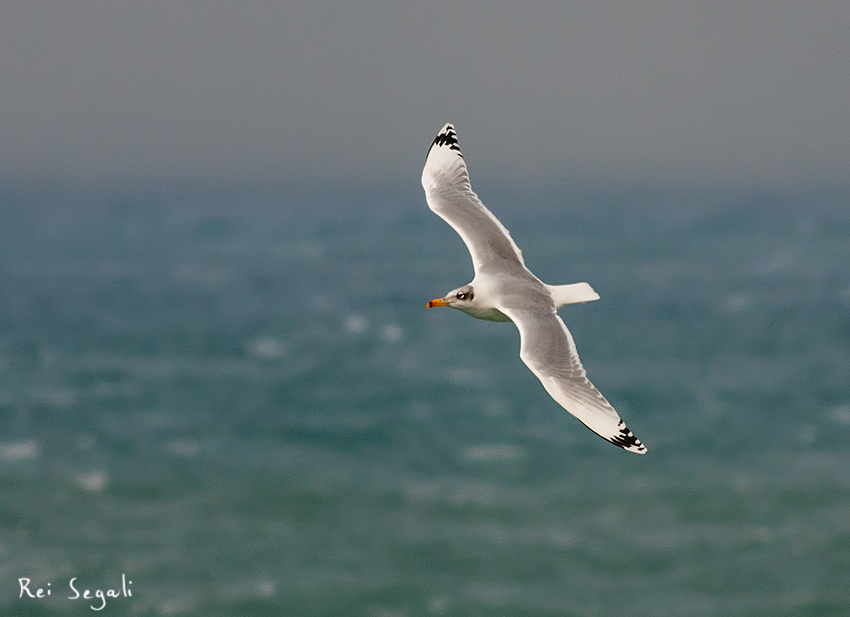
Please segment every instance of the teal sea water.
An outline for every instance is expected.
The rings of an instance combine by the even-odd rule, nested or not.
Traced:
[[[518,334],[511,325],[477,321],[453,310],[425,310],[425,302],[471,280],[471,261],[456,233],[428,211],[418,185],[391,190],[75,191],[0,191],[0,615],[88,615],[101,599],[69,598],[71,578],[79,592],[129,588],[130,597],[107,598],[102,614],[156,616],[603,616],[814,616],[850,614],[850,202],[841,191],[761,192],[757,191],[563,190],[523,196],[519,191],[482,191],[481,197],[512,231],[531,269],[548,283],[590,282],[602,297],[599,302],[562,309],[590,377],[650,450],[645,457],[626,453],[597,438],[555,404],[518,358]],[[51,595],[21,598],[20,577]]]

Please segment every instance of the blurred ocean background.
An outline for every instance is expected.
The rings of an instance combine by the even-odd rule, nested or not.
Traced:
[[[686,190],[553,187],[533,193],[478,184],[480,197],[511,230],[534,273],[551,284],[588,280],[601,295],[599,302],[562,309],[589,375],[650,450],[646,456],[631,455],[600,440],[555,404],[518,358],[519,337],[512,325],[482,322],[450,310],[425,311],[425,302],[471,280],[471,261],[459,237],[427,209],[419,186],[369,187],[106,190],[4,189],[0,199],[0,615],[91,615],[87,602],[67,599],[69,578],[81,589],[120,588],[122,572],[132,583],[132,598],[108,599],[104,615],[437,617],[442,616],[817,616],[850,614],[850,201],[841,190]],[[53,588],[48,599],[18,599],[20,576]]]

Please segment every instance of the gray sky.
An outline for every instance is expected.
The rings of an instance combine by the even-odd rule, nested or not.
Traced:
[[[0,3],[0,176],[9,180],[95,182],[178,180],[217,182],[416,182],[431,138],[446,120],[455,123],[475,180],[542,181],[569,178],[609,182],[790,184],[846,181],[850,157],[850,2],[769,1],[633,2],[263,2],[70,0],[51,2],[27,1]]]

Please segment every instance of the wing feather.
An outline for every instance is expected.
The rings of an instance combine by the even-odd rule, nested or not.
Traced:
[[[453,125],[447,123],[437,135],[429,150],[422,176],[422,182],[429,208],[448,223],[461,236],[471,255],[476,274],[483,265],[496,260],[508,262],[525,268],[521,252],[502,223],[485,207],[471,187],[468,170],[463,156],[458,145],[457,136]]]
[[[520,358],[538,378],[552,398],[589,428],[605,440],[629,451],[642,454],[646,452],[646,448],[627,427],[617,412],[593,384],[588,379],[577,352],[573,337],[552,305],[551,309],[538,303],[532,306],[500,307],[498,308],[516,324],[521,336]]]

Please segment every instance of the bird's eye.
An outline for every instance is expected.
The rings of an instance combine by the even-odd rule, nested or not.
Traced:
[[[460,300],[464,300],[465,299],[467,295],[466,293],[461,291],[456,294],[456,298]]]

